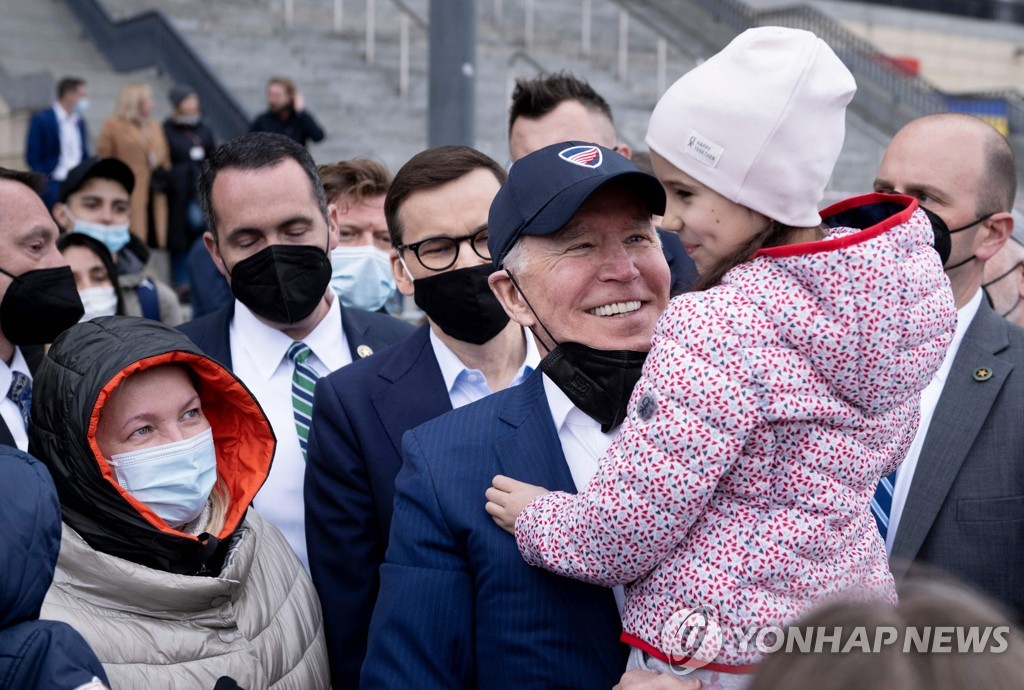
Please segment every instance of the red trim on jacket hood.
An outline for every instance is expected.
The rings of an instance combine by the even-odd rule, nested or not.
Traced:
[[[172,351],[139,360],[123,368],[103,386],[98,395],[88,422],[87,441],[103,477],[116,488],[120,495],[154,527],[163,532],[198,541],[198,537],[172,528],[145,504],[135,498],[118,483],[108,460],[99,449],[96,438],[100,412],[114,390],[131,375],[153,367],[175,363],[183,364],[192,370],[200,380],[199,394],[203,412],[212,429],[216,449],[218,477],[223,479],[229,490],[230,504],[223,529],[216,537],[224,538],[234,531],[269,473],[276,446],[276,438],[267,418],[253,396],[238,379],[216,362],[208,358],[184,351]]]
[[[844,249],[873,239],[893,228],[907,222],[918,208],[918,201],[908,196],[873,193],[844,200],[830,206],[820,212],[820,217],[824,219],[850,209],[876,203],[890,203],[905,204],[905,209],[889,217],[885,220],[859,232],[832,239],[826,238],[822,240],[765,248],[757,251],[753,257],[766,256],[777,258],[791,257]]]

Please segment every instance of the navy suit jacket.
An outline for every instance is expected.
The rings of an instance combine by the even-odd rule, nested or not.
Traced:
[[[893,543],[891,557],[893,572],[900,577],[911,562],[922,562],[946,571],[970,583],[1015,610],[1019,620],[1024,614],[1024,413],[1024,330],[1001,319],[984,300],[963,338],[933,414]]]
[[[415,328],[409,324],[388,315],[340,306],[341,311],[342,329],[348,343],[353,361],[369,355],[409,336]],[[177,328],[185,334],[207,355],[231,370],[230,325],[234,312],[234,300],[226,307],[181,325]],[[363,346],[369,347],[370,351],[362,350]]]
[[[378,571],[384,559],[390,529],[396,477],[402,464],[401,445],[405,432],[452,409],[448,392],[429,338],[429,325],[424,325],[407,339],[367,359],[356,362],[320,379],[316,388],[305,478],[306,535],[311,575],[320,595],[334,688],[358,688],[360,669],[365,656],[367,634],[379,584]]]
[[[59,162],[61,150],[60,132],[56,114],[51,106],[34,114],[30,122],[26,145],[26,161],[31,170],[49,176],[56,168]],[[80,117],[78,127],[82,142],[82,160],[89,157],[85,119]]]
[[[611,590],[563,578],[524,563],[513,537],[496,526],[484,510],[484,493],[498,473],[555,490],[576,491],[544,395],[541,371],[535,371],[525,382],[444,415],[405,434],[403,445],[404,462],[397,479],[393,521],[386,561],[380,572],[380,592],[371,625],[361,687],[365,690],[380,688],[479,688],[517,690],[563,688],[611,688],[624,672],[627,650],[619,641],[621,623]]]

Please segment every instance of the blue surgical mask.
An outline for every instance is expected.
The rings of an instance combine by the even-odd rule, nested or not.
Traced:
[[[80,115],[84,113],[88,108],[90,104],[88,98],[81,98],[76,104],[74,108],[74,112]]]
[[[68,212],[67,214],[74,222],[73,232],[82,233],[104,244],[113,256],[130,242],[129,224],[111,225],[105,225],[93,222],[76,219]]]
[[[340,246],[331,251],[332,275],[330,285],[345,307],[375,311],[383,307],[396,288],[390,265],[390,255],[371,246],[362,246],[354,247]]]
[[[170,526],[179,527],[196,519],[206,505],[217,478],[216,452],[211,428],[193,437],[177,442],[110,456],[110,463],[119,484],[136,499],[144,503]]]

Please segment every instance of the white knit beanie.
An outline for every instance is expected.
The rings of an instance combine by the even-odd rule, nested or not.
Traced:
[[[807,31],[778,27],[762,27],[745,30],[720,52],[683,76],[666,91],[653,111],[646,139],[648,146],[679,169],[727,199],[792,227],[816,227],[820,222],[818,207],[842,147],[845,133],[845,109],[857,88],[853,76],[824,41]]]

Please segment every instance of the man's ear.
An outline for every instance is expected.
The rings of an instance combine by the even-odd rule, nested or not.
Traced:
[[[70,217],[68,208],[66,204],[62,202],[56,202],[52,208],[51,213],[58,226],[63,230],[68,232],[73,230],[74,224]]]
[[[392,271],[398,290],[403,296],[410,297],[414,295],[415,291],[413,280],[400,258],[397,250],[392,249],[390,256],[391,266]]]
[[[526,328],[530,328],[536,324],[536,318],[521,294],[512,282],[507,271],[501,269],[491,274],[488,279],[488,283],[492,291],[510,318]]]
[[[993,215],[981,223],[982,232],[979,232],[974,251],[975,256],[985,262],[1001,250],[1012,234],[1014,223],[1012,215],[1007,212],[1001,212]]]
[[[209,230],[203,233],[203,241],[206,248],[213,260],[218,270],[227,280],[230,286],[231,279],[230,275],[220,254],[216,238]]]
[[[616,144],[615,150],[623,156],[628,159],[632,159],[632,151],[628,144],[622,143]]]
[[[332,250],[337,247],[340,239],[340,214],[338,206],[332,203],[328,205],[328,219],[329,241],[329,248]]]

